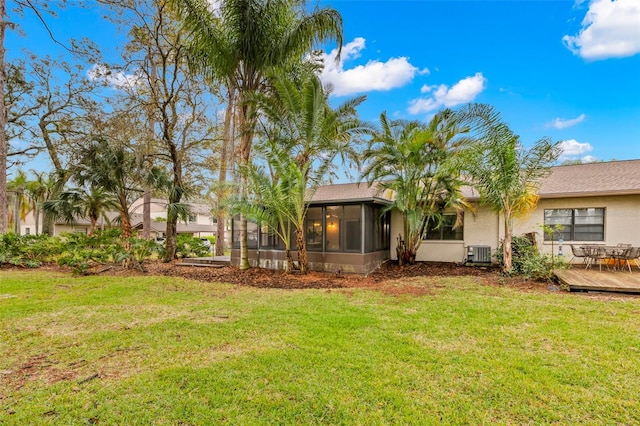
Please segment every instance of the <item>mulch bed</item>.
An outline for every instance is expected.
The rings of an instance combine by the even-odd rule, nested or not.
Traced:
[[[435,286],[428,288],[423,285],[415,284],[415,277],[435,277],[474,276],[484,285],[499,286],[508,285],[522,290],[547,291],[548,283],[536,282],[517,277],[506,277],[500,274],[500,269],[492,267],[465,266],[453,263],[435,262],[418,262],[413,265],[398,266],[396,262],[389,261],[368,275],[346,274],[339,276],[334,273],[313,271],[306,274],[295,272],[289,273],[259,268],[252,268],[242,271],[232,265],[220,268],[185,266],[178,266],[179,260],[170,263],[154,262],[144,263],[144,270],[124,268],[118,265],[99,265],[88,270],[87,275],[144,276],[154,275],[179,277],[207,282],[223,282],[260,288],[299,289],[321,289],[368,288],[390,294],[410,294],[419,295],[431,293]],[[52,265],[40,266],[41,270],[72,272],[69,268]],[[0,269],[24,269],[20,267],[3,264]]]
[[[467,267],[453,263],[419,262],[413,265],[398,266],[396,262],[387,262],[367,276],[352,274],[337,275],[333,273],[312,271],[305,275],[296,272],[290,273],[259,268],[252,268],[244,271],[232,266],[220,268],[177,266],[178,261],[169,263],[148,263],[144,265],[146,272],[113,268],[101,273],[119,275],[158,275],[182,277],[207,282],[223,282],[246,286],[263,288],[298,289],[309,289],[370,288],[390,294],[411,294],[418,295],[431,293],[432,289],[421,286],[413,286],[411,278],[419,277],[436,277],[469,276],[477,277],[480,282],[487,285],[509,285],[525,290],[535,290],[546,291],[547,284],[530,281],[515,277],[505,277],[501,275],[499,269],[491,267]],[[399,279],[406,279],[406,283],[398,285]]]

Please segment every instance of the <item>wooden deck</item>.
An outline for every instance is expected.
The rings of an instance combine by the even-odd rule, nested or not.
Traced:
[[[631,293],[640,294],[640,269],[634,267],[632,274],[627,270],[610,271],[586,270],[582,267],[577,266],[571,269],[561,270],[554,271],[560,282],[569,286],[570,291],[591,291]]]

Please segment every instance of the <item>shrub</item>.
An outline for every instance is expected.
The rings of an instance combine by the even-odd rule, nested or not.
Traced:
[[[201,257],[210,255],[210,251],[200,239],[191,235],[185,234],[178,234],[176,244],[176,257],[180,258],[191,257]]]
[[[128,244],[123,240],[119,229],[112,229],[103,231],[99,231],[90,236],[77,233],[65,234],[65,250],[58,260],[59,264],[71,267],[76,274],[85,274],[89,268],[96,265],[112,263],[121,263],[126,266],[134,266],[139,267],[142,262],[152,257],[160,248],[154,240],[146,240],[133,237],[128,240]]]
[[[62,241],[58,238],[45,235],[26,235],[22,236],[14,233],[8,233],[0,235],[0,263],[5,263],[20,266],[33,267],[37,267],[44,263],[54,261],[62,252],[64,248]]]
[[[512,239],[512,259],[513,265],[512,274],[522,276],[528,279],[539,281],[553,281],[555,278],[553,273],[554,269],[565,268],[569,265],[563,258],[556,256],[552,256],[548,254],[541,254],[538,249],[529,238],[522,236],[514,236]],[[502,245],[499,246],[496,256],[499,262],[503,262]]]

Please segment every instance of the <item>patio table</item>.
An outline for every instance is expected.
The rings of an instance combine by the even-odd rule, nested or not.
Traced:
[[[588,269],[594,262],[612,259],[614,260],[614,271],[629,248],[630,247],[622,246],[614,246],[592,245],[586,245],[581,247],[584,251],[588,259],[586,269]],[[607,261],[606,265],[608,270],[610,269]],[[600,268],[601,271],[601,264],[599,264]]]

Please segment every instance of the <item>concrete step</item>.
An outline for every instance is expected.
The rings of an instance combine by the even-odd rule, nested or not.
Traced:
[[[218,267],[218,268],[230,265],[230,256],[213,256],[215,257],[210,257],[192,258],[184,259],[176,265],[185,266],[189,266],[212,267]]]
[[[185,262],[181,262],[176,264],[178,266],[199,267],[218,268],[222,268],[228,265],[223,264],[207,263],[199,263]]]

